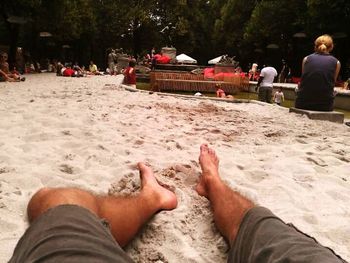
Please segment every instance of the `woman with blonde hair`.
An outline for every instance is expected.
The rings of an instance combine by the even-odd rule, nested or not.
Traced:
[[[317,38],[314,43],[315,45],[315,52],[312,54],[305,57],[302,63],[302,72],[301,81],[297,93],[297,97],[295,103],[296,108],[319,111],[333,111],[334,92],[334,88],[340,69],[340,62],[330,54],[334,47],[332,38],[328,35],[322,35]]]

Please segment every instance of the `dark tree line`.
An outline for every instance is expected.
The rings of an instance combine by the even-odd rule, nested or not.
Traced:
[[[205,64],[207,60],[222,54],[235,55],[245,70],[249,62],[258,62],[261,67],[268,59],[279,69],[282,57],[293,67],[295,76],[299,74],[301,57],[313,51],[313,41],[316,36],[326,33],[333,35],[336,45],[334,53],[341,61],[343,66],[343,78],[346,74],[345,69],[350,57],[349,51],[350,29],[350,1],[345,0],[215,0],[86,0],[2,0],[0,4],[0,45],[10,46],[10,58],[13,63],[16,47],[21,46],[30,54],[31,59],[54,58],[62,60],[74,60],[85,64],[91,59],[95,60],[99,66],[105,66],[107,48],[123,48],[126,53],[141,56],[153,47],[159,50],[162,46],[169,45],[176,47],[179,53],[186,53],[196,58],[200,63]],[[48,31],[48,35],[39,33]]]

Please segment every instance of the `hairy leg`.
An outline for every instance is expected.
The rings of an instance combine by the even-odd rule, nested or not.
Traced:
[[[161,210],[171,210],[177,207],[177,200],[174,193],[158,184],[158,183],[152,172],[151,168],[140,162],[138,165],[140,171],[141,185],[141,191],[137,196],[125,198],[121,197],[115,197],[111,196],[107,197],[103,197],[99,199],[100,209],[99,215],[110,223],[112,233],[115,238],[122,247],[128,244],[142,226],[146,222],[156,213]]]
[[[252,202],[231,189],[222,181],[219,175],[219,160],[215,152],[204,143],[200,148],[199,162],[202,170],[202,174],[196,189],[199,195],[205,196],[210,202],[213,210],[215,223],[222,235],[230,242],[234,241],[238,232],[240,224],[246,212],[255,206]]]
[[[137,195],[128,197],[96,196],[86,191],[74,188],[44,188],[40,190],[33,196],[28,205],[27,210],[30,223],[49,209],[57,206],[66,204],[77,205],[86,208],[99,217],[107,219],[110,225],[112,234],[121,247],[125,246],[136,234],[141,227],[145,223],[156,213],[161,210],[171,210],[177,207],[177,199],[174,193],[159,185],[151,169],[141,162],[138,166],[140,170],[141,186],[141,191]]]
[[[43,188],[36,192],[29,202],[27,207],[27,211],[29,222],[33,221],[49,209],[61,205],[77,205],[85,208],[89,210],[96,215],[98,215],[99,208],[98,206],[96,197],[90,193],[86,191],[80,189],[74,188]]]

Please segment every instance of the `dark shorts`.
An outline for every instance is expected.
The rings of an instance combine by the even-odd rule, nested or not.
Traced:
[[[230,250],[228,262],[260,263],[285,262],[331,263],[336,262],[345,262],[330,249],[322,246],[313,238],[301,232],[291,225],[286,224],[269,210],[262,207],[255,207],[246,214],[241,224],[237,237]]]
[[[297,108],[306,110],[321,111],[333,111],[334,107],[334,102],[335,101],[331,100],[327,102],[317,102],[304,100],[298,97],[297,97],[295,101],[295,108]]]
[[[272,96],[272,92],[273,88],[271,87],[266,87],[262,86],[260,87],[259,88],[258,97],[259,101],[270,103],[271,103]]]
[[[75,262],[79,263],[114,262],[133,262],[116,242],[111,234],[108,224],[86,209],[75,205],[62,205],[51,209],[46,212],[33,222],[20,240],[15,249],[13,256],[9,262],[16,262],[20,263],[29,262]]]

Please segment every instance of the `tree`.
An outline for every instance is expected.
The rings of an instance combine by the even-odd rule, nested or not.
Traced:
[[[1,17],[6,28],[9,38],[8,44],[10,45],[9,56],[9,62],[11,67],[15,64],[16,49],[20,33],[20,29],[21,25],[29,22],[31,15],[34,11],[40,4],[40,0],[14,0],[12,1],[0,1],[0,9]]]
[[[243,47],[243,41],[242,43],[246,23],[247,23],[255,6],[255,0],[229,0],[227,1],[218,1],[216,5],[221,5],[220,13],[220,17],[216,20],[215,25],[215,37],[216,47],[224,53],[230,53],[233,55],[238,55]]]
[[[282,57],[286,58],[288,55],[292,41],[293,34],[297,32],[300,28],[304,28],[303,20],[298,19],[304,16],[306,8],[306,4],[304,0],[297,0],[293,1],[287,0],[272,0],[270,1],[262,1],[257,3],[245,28],[244,41],[248,46],[248,43],[252,43],[251,49],[256,48],[269,53],[264,55],[267,57],[272,57],[273,63],[277,66],[279,66]],[[274,44],[278,46],[278,49],[272,50],[265,49],[270,44]]]

